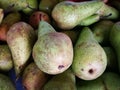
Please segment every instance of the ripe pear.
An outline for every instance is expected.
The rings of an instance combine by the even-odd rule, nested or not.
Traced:
[[[33,62],[29,64],[25,69],[23,73],[22,80],[23,86],[24,86],[26,90],[41,90],[43,86],[47,81],[48,77],[48,75],[40,70],[34,62]]]
[[[120,42],[120,21],[119,21],[115,23],[112,28],[110,32],[110,42],[112,46],[115,50],[117,57],[118,63],[119,73],[120,71],[120,51],[119,53],[120,49],[120,44],[119,46]]]
[[[87,27],[84,27],[81,32],[77,41],[74,47],[74,56],[72,66],[73,71],[77,77],[78,77],[84,80],[92,80],[97,78],[105,71],[107,64],[107,59],[106,54],[104,50],[96,40],[93,35],[92,31]]]
[[[0,90],[16,90],[14,85],[8,76],[4,75],[5,74],[0,74]]]
[[[9,48],[8,45],[4,44],[6,45],[2,44],[4,45],[0,45],[0,70],[5,71],[9,71],[13,66],[13,61],[11,53]]]
[[[64,72],[60,74],[53,76],[53,78],[51,79],[44,85],[43,90],[77,90],[76,85],[76,81],[74,73],[70,70],[72,69],[69,69]]]
[[[34,29],[28,24],[24,22],[20,21],[22,22],[18,22],[12,25],[7,33],[7,42],[9,47],[12,54],[14,65],[15,70],[16,74],[16,76],[20,76],[19,75],[22,71],[23,70],[25,65],[29,59],[30,56],[32,51],[32,48],[35,42],[36,36]]]
[[[83,80],[78,80],[76,86],[77,84],[77,90],[119,90],[120,88],[120,75],[119,77],[118,73],[110,72],[106,72],[104,73],[98,78],[94,80],[87,81]]]
[[[93,0],[93,1],[76,2],[68,1],[64,1],[59,3],[53,8],[52,12],[52,16],[54,20],[61,29],[71,29],[78,25],[87,26],[92,24],[98,21],[102,18],[111,19],[117,19],[119,17],[119,13],[116,9],[105,4],[104,2],[100,1],[96,0],[98,1]]]
[[[32,55],[34,60],[36,64],[40,69],[42,71],[49,74],[58,74],[63,72],[68,69],[71,65],[73,60],[73,47],[71,39],[66,34],[59,32],[55,31],[55,30],[48,22],[44,21],[40,21],[39,25],[38,34],[38,38],[33,48],[33,50]]]

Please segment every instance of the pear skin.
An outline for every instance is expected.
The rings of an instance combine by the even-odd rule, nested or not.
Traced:
[[[9,77],[3,74],[0,74],[0,90],[16,90],[15,87],[15,86],[12,82]]]
[[[77,90],[76,85],[76,81],[75,76],[71,70],[72,69],[69,69],[64,72],[55,76],[54,75],[52,79],[51,79],[44,85],[43,90]]]
[[[41,70],[46,73],[51,74],[58,74],[63,72],[68,69],[71,65],[73,60],[73,47],[71,39],[66,34],[59,32],[55,31],[55,30],[48,22],[44,21],[40,21],[39,25],[38,34],[38,38],[33,48],[33,50],[32,55],[34,60],[36,64],[39,68]]]
[[[23,73],[22,80],[22,82],[26,90],[42,90],[43,85],[46,83],[49,75],[48,75],[40,70],[34,62],[33,62],[29,64],[25,69]]]
[[[11,53],[9,48],[8,45],[4,44],[6,45],[0,45],[0,70],[5,71],[10,71],[8,70],[12,69],[13,65],[13,61]]]
[[[73,72],[74,72],[76,76],[84,80],[92,80],[97,78],[105,71],[107,64],[107,59],[106,54],[104,50],[95,39],[92,32],[88,27],[84,27],[81,32],[77,41],[74,47],[74,56],[72,66]]]
[[[28,61],[32,51],[32,48],[35,42],[36,36],[34,29],[28,24],[24,22],[18,22],[12,25],[7,33],[7,42],[9,47],[12,54],[14,65],[15,71],[17,76],[18,75],[19,75],[23,69],[27,61]]]

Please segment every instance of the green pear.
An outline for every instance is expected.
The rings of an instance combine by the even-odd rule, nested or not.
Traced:
[[[111,72],[106,72],[104,73],[98,78],[94,80],[87,81],[83,80],[78,80],[76,86],[77,84],[77,90],[119,90],[120,88],[120,77],[117,73]]]
[[[38,31],[38,38],[33,48],[33,50],[32,55],[34,60],[36,64],[40,69],[41,70],[46,73],[51,74],[58,74],[63,72],[68,69],[71,65],[73,60],[73,47],[71,39],[66,34],[59,32],[55,31],[55,30],[48,22],[44,21],[40,21]]]
[[[78,77],[84,80],[92,80],[97,78],[105,71],[107,64],[107,59],[106,54],[104,50],[96,40],[93,35],[92,31],[87,27],[84,27],[81,32],[77,41],[74,47],[74,56],[72,66],[73,71],[77,77]]]
[[[22,71],[23,70],[25,65],[29,59],[30,55],[31,57],[32,48],[35,42],[36,36],[36,34],[32,27],[28,24],[24,22],[20,21],[22,22],[18,22],[12,25],[7,33],[7,42],[9,47],[12,54],[14,65],[15,70],[16,74],[16,75],[20,76],[19,75]]]
[[[0,74],[0,90],[16,90],[14,85],[8,76],[4,75],[5,74]]]
[[[119,69],[119,73],[120,71],[120,51],[119,53],[120,49],[120,44],[119,46],[120,42],[120,22],[119,21],[115,23],[112,28],[110,32],[110,42],[112,46],[115,50],[117,56],[118,64],[119,68],[118,66]]]
[[[43,86],[47,81],[48,77],[48,75],[40,70],[34,62],[33,62],[29,64],[25,69],[23,73],[22,80],[23,86],[24,86],[26,90],[41,90]]]
[[[104,45],[109,44],[109,34],[112,27],[114,23],[112,21],[108,20],[102,20],[92,25],[91,29],[93,32],[95,38],[100,44]]]
[[[110,71],[114,71],[118,72],[118,63],[117,56],[113,48],[109,46],[105,46],[107,47],[103,47],[104,50],[106,54],[107,58],[107,70]]]
[[[71,70],[72,69],[69,69],[64,72],[60,74],[53,76],[53,78],[51,79],[44,85],[43,90],[77,90],[76,85],[76,81],[75,76]]]
[[[53,9],[52,12],[52,16],[54,20],[61,29],[71,29],[78,25],[87,26],[92,24],[96,22],[102,18],[107,19],[117,19],[119,17],[119,13],[118,10],[105,4],[104,2],[100,1],[93,1],[95,0],[91,1],[77,2],[65,1],[61,2],[56,5]]]
[[[5,71],[9,71],[13,66],[13,61],[11,53],[9,49],[8,45],[4,44],[6,45],[2,44],[4,45],[0,45],[0,70]]]

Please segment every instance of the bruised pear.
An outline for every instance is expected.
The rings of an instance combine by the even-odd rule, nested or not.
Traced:
[[[60,74],[53,76],[53,78],[51,79],[44,85],[43,90],[77,90],[76,85],[76,81],[74,73],[70,70],[72,69],[69,69],[64,72]]]
[[[66,34],[55,31],[55,30],[50,24],[45,21],[40,21],[38,31],[38,39],[35,44],[33,48],[33,53],[32,51],[33,58],[37,66],[44,72],[50,74],[57,74],[61,73],[70,67],[72,63],[73,59],[73,48],[71,39],[66,35]]]
[[[9,49],[8,45],[0,45],[0,70],[5,71],[9,71],[13,66],[13,62],[11,53]]]
[[[99,44],[94,37],[92,32],[88,27],[84,27],[80,34],[78,39],[74,47],[74,57],[72,65],[73,72],[74,72],[76,76],[84,80],[92,80],[97,78],[105,71],[107,64],[107,59],[106,54],[104,50]]]
[[[33,45],[35,41],[36,35],[36,34],[32,27],[28,24],[24,22],[18,22],[12,25],[7,33],[7,42],[12,54],[14,65],[15,70],[16,74],[16,75],[20,76],[19,75],[22,71],[23,70],[25,65],[29,59],[29,58],[31,54]]]
[[[61,2],[56,5],[53,9],[52,12],[52,16],[56,23],[57,23],[58,27],[62,28],[63,29],[71,29],[78,25],[87,26],[92,24],[98,21],[102,18],[111,19],[117,19],[119,17],[119,13],[116,9],[105,4],[104,2],[100,1],[97,0],[97,1],[94,0],[92,1],[77,2],[65,1]]]
[[[25,69],[23,73],[22,80],[22,82],[26,90],[41,90],[43,86],[47,81],[48,77],[48,75],[40,70],[34,62],[33,62],[29,64]]]
[[[4,75],[5,74],[0,74],[0,90],[16,90],[14,85],[8,76]]]

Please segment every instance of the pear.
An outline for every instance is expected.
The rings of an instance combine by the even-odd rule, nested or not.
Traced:
[[[109,45],[109,34],[112,27],[114,23],[110,20],[102,20],[96,23],[91,26],[91,30],[92,30],[95,38],[100,44],[105,45]]]
[[[5,71],[10,71],[8,70],[12,69],[13,65],[13,61],[11,53],[9,49],[8,45],[4,44],[6,45],[2,44],[4,45],[0,45],[0,70]]]
[[[42,71],[48,74],[58,74],[63,72],[68,69],[71,65],[73,60],[73,47],[71,39],[66,34],[59,32],[55,31],[55,30],[48,22],[44,21],[40,21],[38,31],[38,38],[33,48],[33,50],[32,55],[34,60],[36,64],[39,68]]]
[[[40,70],[34,62],[33,62],[29,64],[25,69],[23,73],[22,80],[23,86],[24,86],[26,90],[41,90],[43,86],[47,81],[48,77],[48,75]]]
[[[53,78],[51,79],[44,85],[43,90],[77,90],[76,85],[76,81],[75,76],[71,70],[72,69],[69,69],[64,72],[60,74],[53,76]]]
[[[120,51],[119,53],[120,49],[120,44],[119,46],[120,42],[120,21],[119,21],[115,23],[112,28],[110,32],[110,42],[112,46],[115,50],[117,57],[118,63],[119,73],[120,71]]]
[[[117,19],[119,17],[119,13],[116,9],[105,4],[104,2],[100,1],[96,0],[98,1],[89,1],[79,2],[63,1],[59,3],[53,8],[52,12],[52,16],[54,20],[61,29],[65,29],[65,30],[74,28],[74,27],[78,25],[87,26],[92,24],[98,21],[102,18],[111,19]]]
[[[0,90],[16,90],[15,87],[15,86],[12,82],[9,77],[3,74],[0,74]]]
[[[23,70],[25,65],[29,59],[30,56],[32,51],[32,48],[35,42],[36,36],[34,29],[28,24],[24,22],[20,21],[22,22],[18,22],[12,25],[7,33],[7,42],[9,47],[12,54],[14,65],[15,71],[17,76],[19,76],[19,75],[22,71]]]
[[[76,86],[77,84],[77,90],[119,90],[120,88],[120,75],[119,77],[118,73],[110,72],[106,72],[104,73],[98,78],[94,80],[87,81],[83,80],[78,80]]]
[[[81,32],[77,41],[74,47],[74,56],[72,66],[73,71],[77,77],[78,77],[84,80],[92,80],[97,78],[105,71],[107,64],[107,59],[106,54],[104,50],[96,40],[93,35],[92,31],[87,27],[84,27]]]

